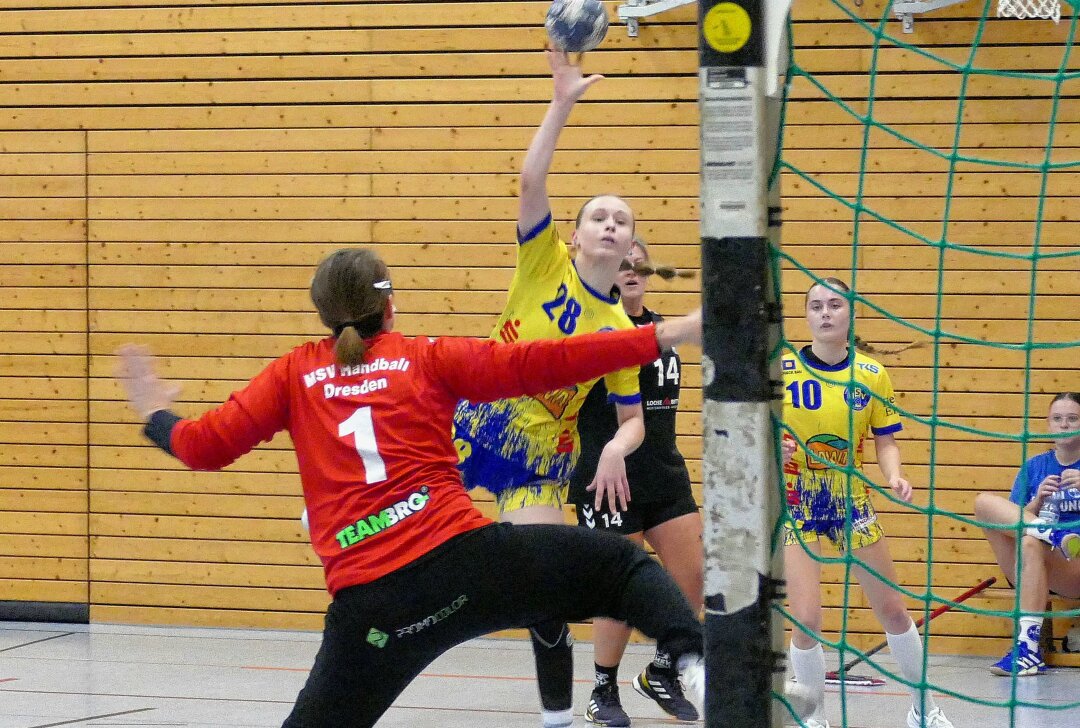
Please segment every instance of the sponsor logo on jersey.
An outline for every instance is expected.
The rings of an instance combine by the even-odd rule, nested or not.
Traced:
[[[578,392],[577,385],[569,387],[555,390],[538,395],[534,397],[552,416],[555,419],[562,419],[568,407]]]
[[[519,328],[521,325],[521,320],[507,320],[499,330],[499,338],[505,343],[512,343],[518,340],[520,336]]]
[[[794,371],[796,368],[796,362],[792,359],[782,359],[782,370],[787,371]]]
[[[866,388],[859,384],[854,384],[849,386],[845,389],[844,396],[845,402],[856,411],[860,411],[866,408],[869,404],[871,400],[871,394]]]
[[[345,527],[336,534],[336,539],[343,550],[359,543],[365,539],[393,526],[412,515],[424,509],[430,498],[427,486],[423,486],[417,491],[411,494],[406,498],[379,512],[359,519],[356,523]]]
[[[895,407],[896,398],[894,396],[889,398],[885,408],[885,412],[886,416],[892,416],[898,413]]]
[[[562,454],[570,453],[574,451],[574,438],[572,433],[567,429],[559,433],[556,448],[556,452]]]
[[[836,435],[828,434],[822,434],[810,438],[806,443],[808,470],[824,470],[834,467],[847,465],[849,444],[847,440]]]

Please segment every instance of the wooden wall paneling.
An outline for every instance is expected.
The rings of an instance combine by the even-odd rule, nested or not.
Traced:
[[[81,132],[26,131],[0,133],[0,274],[5,285],[0,289],[0,330],[4,343],[0,360],[0,525],[0,602],[61,603],[85,610],[88,601],[87,456],[86,240],[85,135]]]

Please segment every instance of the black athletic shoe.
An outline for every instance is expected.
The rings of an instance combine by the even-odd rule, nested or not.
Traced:
[[[630,718],[621,705],[617,684],[609,683],[605,685],[594,687],[585,716],[586,720],[594,725],[612,728],[628,728],[631,724]]]
[[[693,704],[685,697],[682,686],[676,673],[667,673],[657,670],[651,664],[635,678],[633,685],[636,691],[642,695],[656,702],[662,710],[681,721],[695,721],[699,719],[699,713]]]

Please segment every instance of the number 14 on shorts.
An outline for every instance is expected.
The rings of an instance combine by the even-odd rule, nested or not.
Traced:
[[[592,506],[584,505],[580,507],[584,525],[591,529],[600,528],[608,529],[614,527],[618,527],[623,525],[622,514],[618,512],[614,513],[604,512],[596,513]]]

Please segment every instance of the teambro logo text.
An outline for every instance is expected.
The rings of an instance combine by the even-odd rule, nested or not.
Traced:
[[[398,523],[417,512],[423,510],[430,498],[428,486],[423,486],[418,491],[411,494],[406,498],[379,512],[359,519],[356,523],[345,527],[335,535],[343,550]]]

